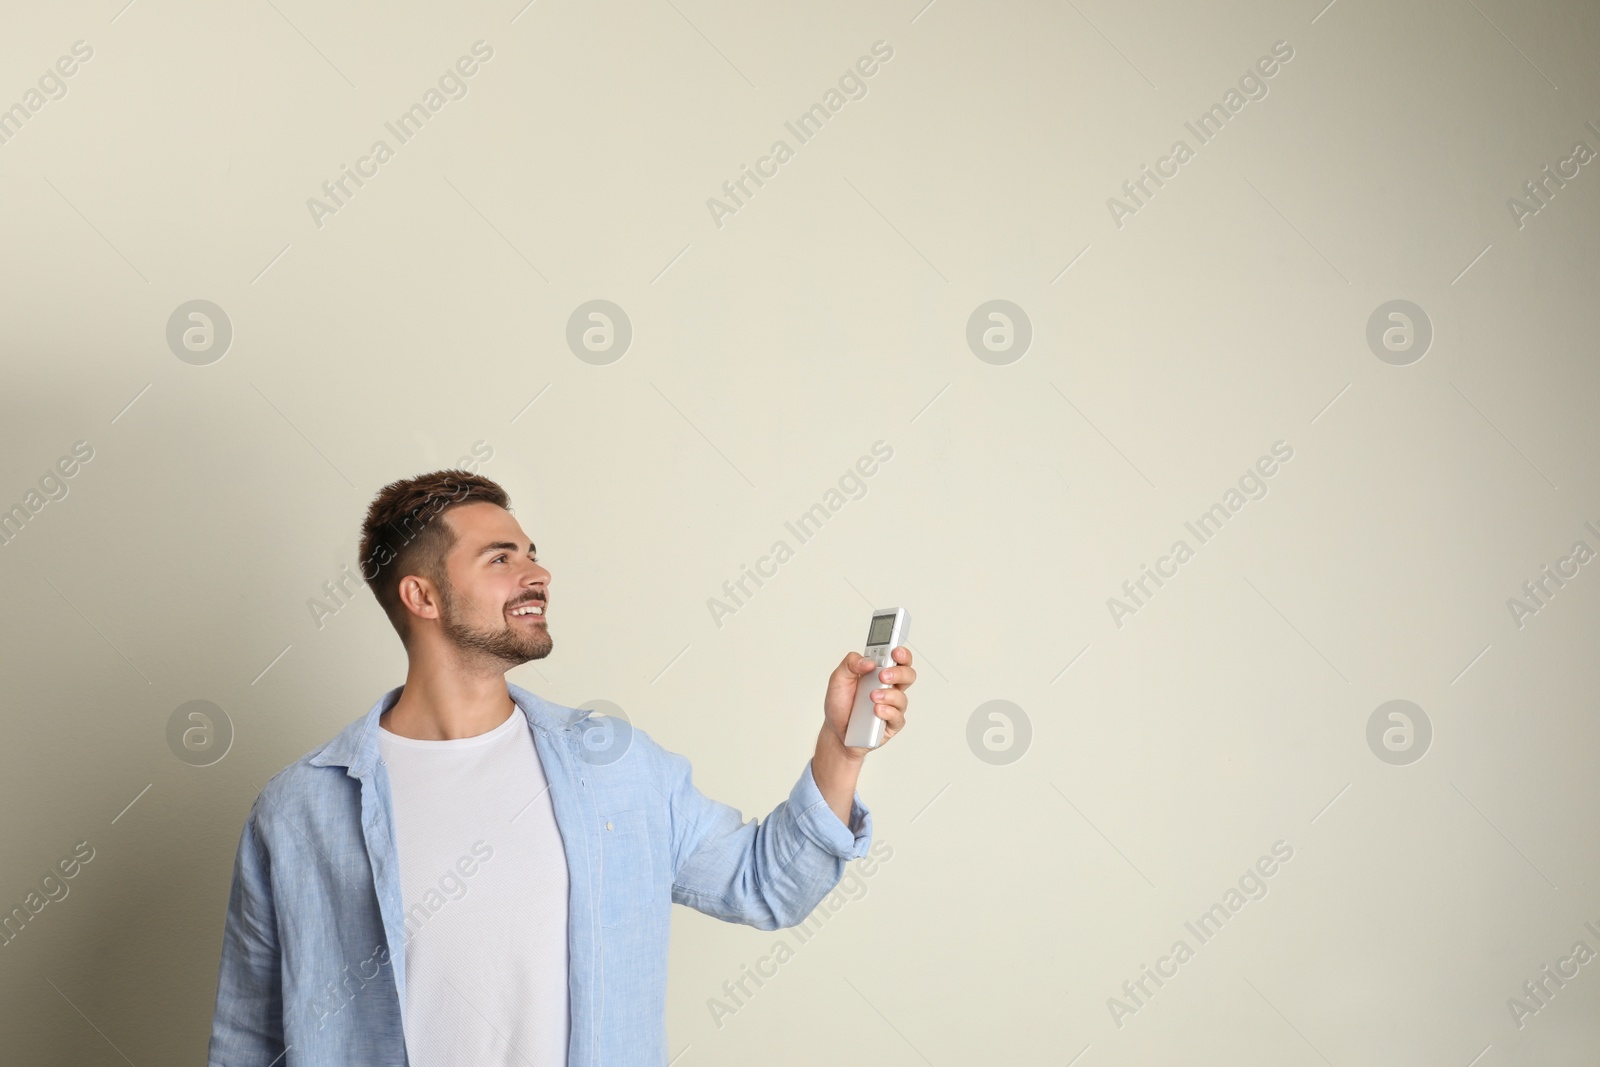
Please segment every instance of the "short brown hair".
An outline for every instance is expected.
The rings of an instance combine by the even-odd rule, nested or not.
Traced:
[[[509,497],[500,485],[487,478],[458,469],[447,469],[389,483],[379,492],[370,505],[363,525],[360,549],[361,574],[403,641],[409,643],[409,614],[399,599],[398,582],[409,573],[426,577],[443,589],[449,586],[444,560],[456,537],[447,523],[433,521],[452,507],[481,500],[509,510]]]

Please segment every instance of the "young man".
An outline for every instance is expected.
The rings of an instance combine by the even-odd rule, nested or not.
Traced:
[[[263,788],[246,819],[233,872],[208,1058],[211,1067],[662,1067],[665,1063],[665,991],[670,910],[673,902],[767,931],[800,923],[871,843],[871,817],[854,788],[865,751],[842,744],[858,678],[877,665],[850,651],[829,677],[816,749],[786,799],[760,824],[699,793],[688,762],[623,721],[555,704],[504,679],[507,669],[550,654],[551,578],[497,483],[451,469],[387,485],[368,510],[362,537],[363,574],[407,649],[407,678],[329,742],[277,774]],[[904,727],[912,656],[900,646],[879,672],[876,708],[891,738]]]

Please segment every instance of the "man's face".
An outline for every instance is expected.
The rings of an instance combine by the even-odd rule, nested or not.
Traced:
[[[548,656],[553,646],[547,620],[550,573],[536,562],[535,548],[516,520],[508,511],[485,501],[456,506],[441,516],[457,537],[446,559],[447,585],[440,589],[442,632],[462,651],[483,653],[505,662],[508,667]],[[512,615],[514,610],[532,605],[544,611]]]

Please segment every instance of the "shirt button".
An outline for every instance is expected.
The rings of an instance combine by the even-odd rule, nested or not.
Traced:
[[[613,828],[613,823],[609,819],[606,823],[606,829],[610,832]]]

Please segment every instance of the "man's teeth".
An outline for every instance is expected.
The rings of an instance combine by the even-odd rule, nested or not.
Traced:
[[[531,614],[542,615],[543,611],[542,605],[529,605],[513,610],[511,614],[520,616],[521,615]]]

